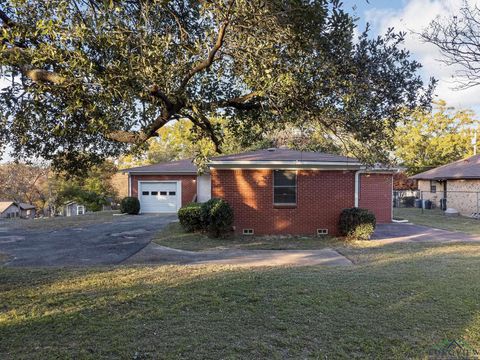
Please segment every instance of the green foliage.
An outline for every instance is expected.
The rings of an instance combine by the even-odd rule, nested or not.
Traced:
[[[193,232],[205,229],[202,221],[202,217],[201,204],[199,203],[191,203],[179,209],[178,213],[178,217],[181,225],[185,231],[189,232]]]
[[[51,178],[48,182],[48,193],[50,197],[49,202],[52,207],[59,207],[69,201],[73,200],[85,206],[88,211],[101,211],[104,205],[108,205],[112,200],[116,198],[116,192],[111,183],[111,179],[116,170],[116,168],[113,163],[107,161],[89,169],[83,176],[73,176],[67,173],[57,174],[53,174]]]
[[[165,1],[5,0],[1,4],[2,41],[0,45],[0,75],[7,85],[0,94],[0,144],[11,146],[16,157],[40,156],[51,161],[55,168],[80,173],[86,168],[129,151],[146,149],[146,142],[168,123],[181,119],[190,120],[195,143],[206,141],[215,151],[228,146],[225,136],[227,130],[244,145],[250,146],[270,133],[289,125],[297,127],[312,127],[329,139],[336,139],[334,146],[353,143],[361,159],[373,152],[385,154],[388,149],[390,136],[404,108],[410,109],[430,103],[432,88],[425,89],[417,71],[420,66],[402,47],[403,36],[389,32],[382,37],[371,38],[367,29],[357,37],[355,18],[336,0],[260,0],[212,1],[178,0]],[[220,116],[226,118],[223,124],[213,121]]]
[[[340,221],[339,226],[341,235],[342,235],[350,239],[361,240],[368,240],[373,233],[375,229],[376,225],[376,219],[374,214],[367,209],[357,208],[350,208],[342,210],[340,217]]]
[[[204,227],[211,235],[215,237],[219,237],[223,233],[225,233],[231,230],[233,222],[233,210],[229,204],[225,200],[217,198],[213,198],[208,201],[202,204],[201,209],[201,217]]]
[[[122,213],[124,213],[132,215],[138,215],[140,210],[140,203],[137,197],[126,197],[121,200],[120,207],[121,214]]]
[[[473,155],[473,149],[471,142],[473,136],[473,132],[472,128],[475,123],[474,114],[472,111],[453,111],[453,108],[447,107],[444,101],[438,102],[434,113],[427,112],[420,110],[415,111],[409,115],[404,124],[398,127],[395,134],[395,154],[401,164],[407,167],[407,172],[411,175]]]

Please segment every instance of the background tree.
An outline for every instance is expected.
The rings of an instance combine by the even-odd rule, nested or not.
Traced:
[[[430,103],[431,87],[425,89],[417,72],[419,66],[401,46],[403,35],[390,31],[383,37],[369,38],[368,29],[355,39],[355,19],[343,10],[338,0],[233,0],[211,1],[181,0],[159,1],[41,0],[33,2],[18,0],[0,0],[0,19],[2,23],[2,41],[0,49],[0,62],[3,78],[10,83],[0,94],[0,143],[12,145],[16,157],[38,155],[53,161],[54,167],[72,172],[145,145],[162,127],[175,120],[188,119],[199,139],[209,138],[218,152],[222,150],[222,141],[226,128],[245,145],[251,145],[265,134],[288,125],[303,127],[309,124],[334,137],[352,139],[364,148],[356,154],[363,159],[369,154],[385,155],[390,133],[399,118],[401,109],[422,106]],[[227,120],[224,125],[211,121],[219,116]]]
[[[48,200],[46,190],[46,185],[48,181],[49,168],[44,164],[29,165],[24,163],[9,163],[0,165],[0,199],[14,201],[23,202],[33,204],[41,211],[45,206]]]
[[[437,46],[444,57],[439,60],[448,65],[453,65],[461,67],[456,72],[456,79],[461,89],[469,88],[480,84],[480,10],[477,4],[471,4],[467,1],[465,1],[458,14],[448,18],[438,18],[431,22],[429,26],[421,35],[424,40]]]
[[[439,101],[433,113],[418,110],[410,114],[404,125],[398,127],[395,134],[395,143],[396,149],[395,154],[400,164],[407,167],[407,171],[410,175],[425,171],[438,166],[473,155],[473,148],[471,144],[473,133],[473,127],[476,123],[473,112],[466,110],[456,111],[452,108],[447,107],[445,101]]]

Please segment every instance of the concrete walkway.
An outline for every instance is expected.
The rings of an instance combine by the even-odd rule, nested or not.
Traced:
[[[425,242],[476,242],[480,241],[480,236],[471,235],[461,232],[451,231],[433,228],[426,226],[419,225],[408,223],[392,223],[388,224],[378,224],[372,239],[373,240],[385,243]]]
[[[192,265],[205,264],[213,264],[239,266],[247,267],[264,266],[310,266],[314,265],[337,266],[348,266],[353,265],[351,261],[337,252],[329,248],[318,250],[241,250],[205,251],[197,252],[174,249],[151,243],[149,245],[123,263],[136,264],[140,263],[163,264],[188,264]]]

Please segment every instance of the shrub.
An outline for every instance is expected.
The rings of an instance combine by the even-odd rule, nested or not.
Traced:
[[[219,237],[223,233],[230,231],[232,227],[233,221],[233,210],[229,204],[225,200],[216,198],[213,198],[208,201],[202,204],[201,209],[201,217],[204,227],[211,235],[215,237]]]
[[[340,216],[340,233],[344,236],[351,239],[364,240],[368,240],[373,233],[375,229],[376,225],[376,219],[374,214],[367,209],[357,208],[349,208],[343,210]]]
[[[202,220],[201,204],[197,203],[191,203],[179,209],[178,213],[178,217],[181,225],[185,231],[190,232],[198,231],[203,229],[204,227]]]
[[[415,196],[405,196],[407,197],[403,197],[401,201],[405,207],[414,207],[415,201]]]
[[[140,209],[140,203],[137,197],[126,197],[124,198],[123,198],[120,204],[120,209],[121,213],[125,213],[133,215],[137,215],[139,213]]]

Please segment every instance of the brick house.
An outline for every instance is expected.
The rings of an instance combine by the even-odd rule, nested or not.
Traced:
[[[453,162],[415,175],[409,178],[417,181],[417,187],[421,192],[423,200],[431,200],[436,207],[440,207],[440,203],[441,199],[446,199],[446,207],[458,210],[462,215],[478,217],[480,210],[480,155],[476,155],[471,157]]]
[[[142,213],[157,212],[175,212],[181,207],[192,201],[203,202],[213,197],[224,198],[234,209],[234,228],[237,233],[310,235],[324,233],[337,234],[339,215],[342,209],[356,206],[369,209],[374,212],[379,223],[392,222],[392,171],[384,170],[369,170],[355,159],[342,156],[313,152],[303,152],[285,149],[268,149],[239,154],[216,157],[211,159],[208,165],[208,171],[202,175],[197,175],[197,168],[189,159],[123,170],[128,174],[129,195],[139,197]]]

